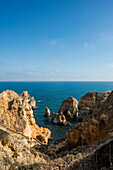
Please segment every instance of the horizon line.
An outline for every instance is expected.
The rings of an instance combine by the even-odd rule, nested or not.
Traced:
[[[8,80],[2,80],[1,82],[0,80],[0,84],[2,82],[113,82],[113,80],[78,80],[74,81],[73,80],[71,81],[70,81],[66,80],[68,81],[64,80],[65,81],[61,80],[63,81],[58,80],[54,81],[56,80],[45,81],[47,80],[35,81],[36,80],[32,81],[30,81],[24,80],[26,81],[20,80],[21,81],[16,80],[12,81],[14,80],[6,81]]]

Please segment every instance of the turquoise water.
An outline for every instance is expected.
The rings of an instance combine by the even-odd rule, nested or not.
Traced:
[[[79,102],[80,100],[80,98],[89,91],[94,91],[103,92],[109,90],[113,90],[113,82],[0,82],[0,93],[5,90],[9,89],[14,91],[18,93],[22,93],[22,92],[27,90],[29,92],[30,96],[34,96],[34,97],[37,102],[37,109],[36,109],[34,114],[36,122],[40,127],[46,127],[50,129],[52,133],[52,136],[54,140],[60,140],[64,138],[66,132],[76,124],[76,122],[75,120],[71,121],[72,126],[62,126],[58,125],[55,123],[51,123],[51,117],[48,119],[43,116],[45,113],[45,109],[46,105],[51,111],[51,114],[54,110],[54,112],[58,112],[58,109],[61,105],[63,100],[64,100],[70,96],[71,96],[75,97]]]

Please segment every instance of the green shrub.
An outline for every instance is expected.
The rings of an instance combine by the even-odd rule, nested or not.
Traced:
[[[67,155],[66,160],[69,165],[74,159],[74,155]]]
[[[13,158],[17,158],[19,155],[15,150],[12,156]]]
[[[3,146],[6,146],[8,142],[8,135],[10,134],[0,129],[0,139]]]
[[[2,145],[5,146],[7,145],[8,141],[8,137],[6,135],[2,140]]]
[[[16,165],[12,164],[9,169],[10,170],[15,170],[15,166]]]
[[[30,151],[36,158],[37,154],[36,150],[32,148],[31,150],[30,148]]]

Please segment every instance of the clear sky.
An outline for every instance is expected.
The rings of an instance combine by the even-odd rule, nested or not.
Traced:
[[[0,81],[113,81],[113,0],[0,0]]]

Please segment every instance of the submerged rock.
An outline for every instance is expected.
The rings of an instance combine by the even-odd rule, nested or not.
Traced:
[[[50,111],[48,107],[46,107],[45,110],[45,115],[44,116],[48,118],[50,115]]]
[[[71,97],[68,98],[62,102],[62,106],[59,108],[59,112],[61,112],[65,115],[69,117],[72,117],[77,116],[78,112],[78,101],[76,99],[71,96]]]
[[[25,91],[21,94],[19,95],[13,91],[9,90],[6,90],[0,94],[0,124],[7,126],[9,128],[11,128],[18,132],[22,132],[24,135],[29,137],[30,138],[38,138],[38,136],[40,136],[42,143],[47,144],[49,137],[50,139],[51,134],[50,130],[45,128],[39,128],[35,121],[33,113],[33,109],[37,108],[36,107],[36,103],[33,97],[30,97],[30,96],[27,91]]]

